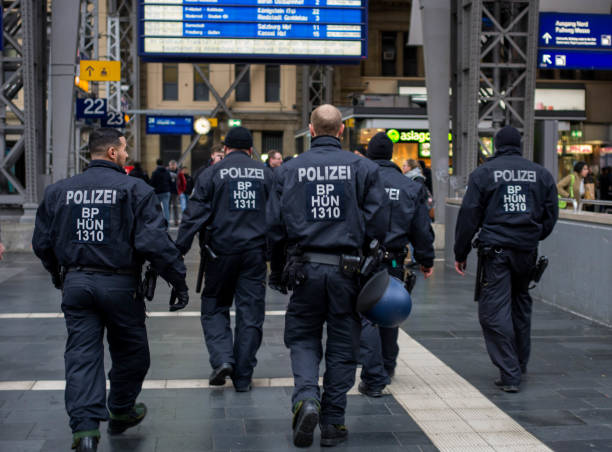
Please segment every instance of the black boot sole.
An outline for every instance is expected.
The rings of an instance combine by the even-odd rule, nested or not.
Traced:
[[[340,438],[321,438],[320,445],[323,447],[333,447],[338,445],[344,442],[348,439],[348,435]]]
[[[298,421],[293,433],[293,442],[296,447],[308,447],[312,445],[313,441],[313,434],[319,420],[318,409],[314,406],[303,408],[309,410],[303,413]]]
[[[139,419],[128,423],[114,420],[109,418],[109,421],[107,431],[109,434],[114,435],[120,434],[124,432],[128,429],[133,427],[139,424],[143,421],[147,414],[147,410],[145,406],[145,411],[143,416]]]
[[[227,367],[223,369],[215,376],[215,377],[209,380],[209,385],[214,386],[221,386],[225,385],[226,381],[226,378],[231,376],[233,372],[232,368]]]

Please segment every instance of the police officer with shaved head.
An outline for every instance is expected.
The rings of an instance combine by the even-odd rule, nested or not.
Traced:
[[[556,186],[552,175],[544,168],[522,157],[521,152],[521,135],[515,127],[505,126],[494,137],[495,155],[470,174],[468,185],[456,223],[454,252],[455,256],[455,269],[459,274],[464,275],[467,257],[472,246],[472,239],[478,231],[478,237],[474,245],[478,250],[479,261],[475,299],[478,303],[478,313],[488,352],[493,364],[499,369],[500,377],[494,384],[504,391],[512,394],[519,391],[522,378],[526,372],[531,348],[530,339],[532,300],[528,291],[530,282],[541,266],[536,265],[538,242],[545,239],[552,231],[558,217],[558,200]]]
[[[202,295],[201,322],[212,368],[209,383],[214,386],[224,385],[227,377],[231,377],[236,392],[250,392],[253,372],[257,362],[256,355],[262,340],[262,327],[265,315],[266,239],[266,205],[272,182],[272,171],[262,163],[252,159],[253,145],[251,133],[244,127],[235,127],[230,129],[224,141],[225,158],[202,172],[197,179],[178,232],[177,245],[185,255],[190,248],[195,234],[207,230],[210,241],[202,243],[208,256],[205,267],[206,280]],[[230,327],[230,308],[234,300],[236,305],[236,322],[234,336]]]
[[[127,176],[123,168],[128,156],[125,137],[114,129],[100,128],[90,134],[89,145],[92,161],[83,173],[48,186],[37,214],[32,244],[34,251],[51,274],[54,285],[63,292],[62,306],[68,333],[65,355],[66,379],[65,401],[73,434],[73,447],[79,451],[96,451],[99,438],[99,422],[110,419],[107,432],[117,434],[140,423],[146,415],[146,405],[135,402],[149,367],[150,360],[146,329],[144,298],[138,289],[142,264],[146,259],[173,286],[183,307],[187,304],[188,294],[185,279],[186,270],[180,253],[167,233],[167,225],[153,189],[142,180]],[[106,401],[103,336],[105,328],[112,362],[109,374],[110,392]]]
[[[426,279],[432,275],[434,259],[434,236],[426,202],[427,192],[423,184],[404,176],[400,168],[392,162],[393,144],[390,138],[383,132],[379,132],[369,141],[366,156],[379,166],[389,200],[391,212],[390,220],[385,229],[384,251],[383,264],[391,275],[407,283],[409,287],[414,284],[412,273],[404,271],[404,264],[407,254],[407,244],[411,243],[414,250],[414,257]],[[372,397],[380,397],[385,386],[390,383],[390,379],[394,375],[399,348],[397,343],[399,328],[376,327],[369,320],[362,318],[361,359],[362,363],[361,380],[358,389],[362,394]]]
[[[281,253],[272,253],[270,287],[293,290],[286,314],[284,340],[290,352],[295,385],[292,398],[293,424],[293,443],[300,448],[312,445],[314,429],[320,424],[322,446],[334,446],[345,441],[349,435],[345,423],[346,393],[353,387],[359,350],[360,321],[355,309],[359,286],[358,273],[361,251],[369,238],[384,239],[389,219],[388,200],[378,166],[371,161],[342,150],[340,140],[344,128],[340,111],[332,105],[321,105],[312,112],[309,127],[312,138],[311,149],[276,169],[274,175],[274,186],[268,206],[268,217],[271,241],[274,247],[287,247],[286,263],[276,260]],[[322,332],[326,323],[327,336],[322,396],[318,384],[320,362],[323,356]]]

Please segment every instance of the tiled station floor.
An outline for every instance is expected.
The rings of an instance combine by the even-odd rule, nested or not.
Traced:
[[[612,330],[538,302],[534,304],[532,361],[520,394],[505,394],[492,385],[497,373],[487,357],[476,314],[476,305],[471,301],[473,278],[461,278],[437,260],[435,275],[427,281],[420,279],[415,289],[413,311],[400,336],[401,354],[396,378],[385,396],[376,400],[362,396],[354,389],[349,396],[347,415],[349,442],[337,449],[360,451],[525,451],[534,450],[577,451],[612,451]],[[289,298],[268,290],[263,343],[258,355],[254,389],[249,393],[236,393],[231,386],[219,389],[208,388],[207,380],[210,370],[199,319],[199,300],[194,291],[197,254],[192,251],[187,257],[192,298],[188,309],[175,316],[166,312],[169,288],[160,281],[155,299],[149,306],[148,328],[152,363],[141,398],[150,408],[149,416],[140,426],[114,438],[108,436],[102,423],[101,451],[271,451],[296,450],[291,443],[290,397],[292,384],[288,351],[283,344],[283,311]],[[0,451],[69,451],[70,435],[63,399],[63,352],[66,332],[60,309],[60,295],[37,260],[30,254],[8,254],[0,264]],[[312,450],[319,450],[317,432]]]

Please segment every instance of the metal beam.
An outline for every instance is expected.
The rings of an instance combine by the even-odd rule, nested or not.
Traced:
[[[504,0],[492,1],[476,0],[472,1],[452,2],[454,58],[453,64],[453,142],[455,188],[465,186],[468,174],[477,166],[480,150],[487,147],[483,138],[493,136],[494,132],[504,125],[513,125],[523,133],[523,156],[529,159],[533,158],[534,100],[537,48],[538,0]]]

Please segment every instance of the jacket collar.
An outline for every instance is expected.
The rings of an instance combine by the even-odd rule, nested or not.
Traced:
[[[322,136],[317,136],[312,139],[311,144],[311,148],[320,147],[335,147],[341,150],[341,144],[339,139],[335,137],[327,135],[320,135]]]
[[[116,164],[110,161],[97,159],[98,160],[92,160],[87,167],[86,167],[84,171],[95,167],[108,168],[119,172],[123,174],[127,174],[123,168]]]
[[[373,162],[377,164],[381,167],[385,167],[394,169],[401,173],[401,169],[393,162],[388,160],[380,159],[374,159]]]
[[[493,158],[506,155],[522,155],[521,148],[516,146],[510,145],[505,145],[507,146],[502,146],[498,149],[496,151],[493,157],[491,158]]]
[[[239,155],[245,156],[250,159],[251,158],[248,154],[248,153],[242,150],[234,150],[225,156],[224,159],[230,158],[234,158]]]

